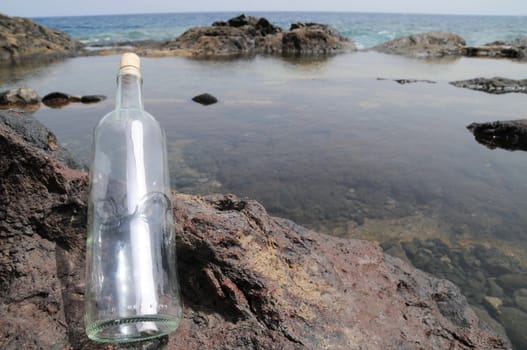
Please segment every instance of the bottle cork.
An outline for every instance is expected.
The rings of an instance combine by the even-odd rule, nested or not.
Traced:
[[[139,76],[141,75],[140,70],[140,60],[139,56],[134,53],[128,52],[129,53],[125,53],[121,56],[120,69],[120,74],[131,74]]]

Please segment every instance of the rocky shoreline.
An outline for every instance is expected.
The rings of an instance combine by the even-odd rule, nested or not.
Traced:
[[[176,348],[195,349],[360,349],[366,346],[377,349],[407,348],[446,349],[511,349],[510,345],[480,320],[468,305],[458,288],[448,281],[435,278],[398,259],[385,254],[376,243],[325,236],[306,229],[290,221],[269,216],[259,203],[230,195],[196,196],[173,193],[178,249],[178,265],[184,305],[184,317],[177,332],[156,342],[134,344],[135,348],[166,349]],[[3,205],[0,209],[0,278],[2,288],[0,299],[0,347],[4,349],[42,348],[73,349],[109,349],[86,339],[82,326],[87,177],[66,154],[58,157],[48,142],[49,132],[30,115],[0,110],[0,176],[0,189]],[[112,349],[129,348],[114,345]]]
[[[290,56],[325,55],[357,51],[356,47],[351,39],[344,37],[333,28],[325,24],[302,22],[293,23],[288,30],[275,26],[265,18],[242,15],[223,21],[217,21],[208,26],[192,28],[176,38],[163,42],[159,41],[135,41],[116,43],[109,47],[88,47],[61,31],[49,29],[25,18],[11,17],[0,14],[0,62],[8,64],[21,64],[26,62],[48,60],[79,56],[107,55],[128,51],[133,51],[143,56],[155,57],[170,56],[182,56],[198,58],[214,58],[248,56],[260,54]],[[521,38],[511,41],[498,41],[480,46],[467,46],[464,39],[454,33],[440,32],[430,32],[400,37],[369,49],[383,53],[401,55],[417,58],[458,57],[474,57],[505,58],[519,60],[527,60],[527,39]]]

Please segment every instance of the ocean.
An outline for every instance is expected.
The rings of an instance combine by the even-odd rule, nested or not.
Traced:
[[[516,349],[527,349],[524,333],[527,313],[527,152],[488,148],[478,143],[466,128],[470,123],[527,118],[524,94],[492,95],[451,86],[450,81],[483,77],[527,78],[527,61],[460,57],[426,60],[362,51],[331,56],[306,58],[259,56],[227,60],[198,60],[182,57],[142,58],[144,104],[166,130],[171,180],[176,191],[195,194],[230,193],[259,200],[272,215],[285,217],[317,231],[336,236],[377,241],[389,253],[407,260],[421,269],[458,284],[479,316],[510,337]],[[99,119],[113,108],[118,55],[79,57],[29,66],[0,67],[0,91],[25,85],[35,89],[41,97],[55,90],[75,95],[104,94],[109,99],[93,105],[73,104],[57,110],[43,106],[33,115],[55,133],[59,142],[71,150],[81,163],[88,165],[92,131]],[[457,16],[349,13],[251,13],[286,28],[295,21],[328,23],[353,40],[363,49],[406,34],[442,30],[458,33],[471,45],[527,37],[527,17]],[[240,13],[190,13],[105,16],[35,18],[38,23],[67,32],[88,45],[106,45],[129,40],[165,40],[174,38],[189,28],[231,18]],[[218,103],[205,107],[193,102],[191,97],[206,92],[218,97]],[[436,83],[398,84],[390,79],[427,79]]]
[[[274,24],[286,29],[295,21],[316,22],[330,24],[345,36],[352,38],[359,48],[368,48],[400,36],[437,30],[452,32],[462,36],[469,45],[479,45],[498,40],[507,40],[527,36],[527,16],[481,16],[451,15],[389,14],[375,13],[342,13],[320,12],[249,12],[248,15],[267,18]],[[88,45],[110,45],[116,42],[143,40],[168,40],[178,36],[191,27],[209,25],[216,20],[225,20],[241,14],[237,12],[227,12],[223,13],[188,13],[152,14],[61,17],[33,18],[35,21],[46,26],[64,31]]]

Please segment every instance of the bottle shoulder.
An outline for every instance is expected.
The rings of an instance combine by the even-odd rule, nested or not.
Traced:
[[[139,121],[143,124],[154,125],[160,127],[158,122],[155,117],[146,111],[141,109],[125,108],[117,109],[110,112],[101,118],[96,127],[96,129],[107,126],[120,127],[118,126],[124,127],[129,124],[133,121]]]

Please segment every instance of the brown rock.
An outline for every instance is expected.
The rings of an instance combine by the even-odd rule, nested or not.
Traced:
[[[0,92],[0,107],[6,107],[4,108],[13,107],[23,107],[29,105],[34,105],[40,103],[40,98],[36,91],[32,89],[25,87],[20,88],[12,89]]]
[[[465,43],[464,39],[459,36],[458,35],[446,32],[427,32],[429,33],[416,34],[398,38],[374,47],[373,50],[384,53],[402,55],[421,58],[430,57],[439,57],[455,55],[461,55]]]
[[[449,282],[433,278],[398,259],[386,255],[373,243],[329,237],[310,231],[290,221],[269,216],[259,203],[229,195],[201,197],[174,193],[173,201],[178,241],[178,265],[185,308],[182,322],[178,330],[168,338],[139,345],[134,348],[169,349],[433,349],[509,349],[508,345],[480,322],[456,287]],[[130,347],[99,345],[86,339],[82,326],[83,286],[87,178],[85,173],[69,168],[23,138],[5,123],[0,125],[0,195],[3,204],[0,209],[0,279],[2,287],[0,297],[0,349],[24,349],[28,348],[117,349]]]
[[[4,64],[21,63],[25,61],[36,60],[40,61],[72,56],[76,54],[82,47],[81,43],[73,39],[65,33],[57,30],[53,30],[37,24],[30,19],[15,17],[10,17],[0,14],[0,63]]]
[[[282,54],[299,54],[306,55],[335,53],[347,50],[355,50],[353,43],[348,39],[343,37],[335,30],[326,25],[311,23],[304,23],[298,24],[287,33],[283,33],[282,29],[273,25],[265,18],[258,19],[251,16],[240,15],[227,21],[214,22],[211,26],[194,28],[190,29],[176,39],[165,44],[160,51],[169,50],[199,57],[209,57],[247,55],[263,53]]]
[[[282,52],[286,54],[328,54],[347,50],[352,51],[356,50],[355,45],[348,39],[344,37],[334,29],[326,25],[315,23],[294,23],[291,27],[290,31],[284,34],[282,38]]]

